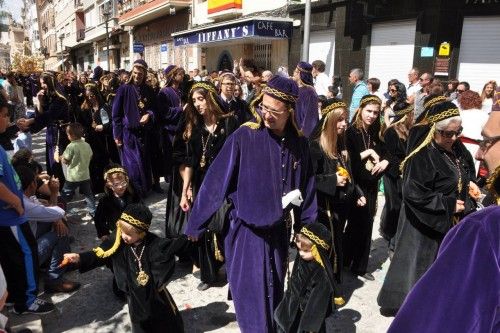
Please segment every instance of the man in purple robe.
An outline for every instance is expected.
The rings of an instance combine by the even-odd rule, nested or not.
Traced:
[[[234,301],[239,328],[243,332],[275,332],[273,313],[283,296],[284,279],[288,263],[288,248],[291,229],[316,221],[317,211],[314,181],[307,140],[300,134],[293,121],[295,104],[298,93],[298,85],[292,80],[275,75],[264,89],[259,106],[260,117],[253,123],[247,123],[230,136],[209,169],[196,199],[185,233],[195,242],[205,231],[210,218],[222,205],[226,197],[232,204],[224,234],[224,244],[226,267],[230,290]],[[296,189],[300,190],[303,200],[299,207],[283,209],[282,197]]]
[[[130,180],[138,191],[140,195],[144,197],[150,189],[152,181],[150,157],[148,153],[148,138],[147,131],[151,130],[154,119],[154,113],[156,98],[153,89],[145,84],[145,80],[148,66],[144,60],[140,59],[134,62],[132,74],[128,82],[118,88],[113,104],[112,111],[113,133],[115,141],[119,149],[122,165],[127,170]]]
[[[467,216],[455,227],[450,230],[442,242],[437,258],[430,268],[417,283],[408,295],[391,326],[388,332],[496,332],[500,331],[500,209],[498,206],[500,190],[500,88],[496,91],[491,114],[482,131],[483,138],[475,158],[484,161],[491,174],[487,185],[497,204]]]
[[[166,82],[166,86],[159,91],[157,98],[157,108],[156,121],[157,121],[161,131],[162,145],[162,150],[164,158],[164,172],[165,180],[168,182],[172,174],[172,142],[177,129],[180,118],[183,110],[181,98],[182,94],[179,88],[184,78],[185,70],[175,65],[169,65],[164,71]]]
[[[299,62],[293,74],[293,78],[299,87],[299,94],[296,109],[295,117],[297,125],[304,135],[304,136],[308,137],[311,135],[319,120],[318,105],[318,97],[314,87],[313,77],[312,74],[313,66],[306,62]]]

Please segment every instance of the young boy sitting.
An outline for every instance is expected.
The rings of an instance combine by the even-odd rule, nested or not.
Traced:
[[[62,195],[65,200],[69,202],[72,198],[77,188],[85,197],[87,205],[88,213],[93,217],[95,213],[95,199],[91,189],[91,184],[89,168],[90,161],[93,153],[89,144],[82,139],[84,131],[82,125],[78,123],[73,123],[67,126],[66,132],[69,140],[71,141],[64,152],[61,159],[63,163],[68,165],[67,170],[67,176],[62,191]]]
[[[78,264],[82,273],[111,262],[118,288],[127,294],[130,315],[133,333],[144,332],[152,333],[159,332],[184,332],[181,316],[173,299],[166,287],[174,271],[175,259],[174,255],[179,252],[184,251],[189,245],[186,237],[174,239],[160,238],[148,231],[152,218],[150,210],[142,204],[131,203],[127,205],[117,222],[117,228],[112,235],[97,248],[92,251],[78,254],[74,253],[64,254],[65,262]]]
[[[325,226],[319,223],[313,223],[303,227],[295,236],[295,240],[298,252],[286,293],[274,313],[274,317],[277,324],[278,332],[325,332],[325,319],[330,315],[334,302],[334,294],[335,288],[332,264],[333,260],[333,246],[331,234]]]

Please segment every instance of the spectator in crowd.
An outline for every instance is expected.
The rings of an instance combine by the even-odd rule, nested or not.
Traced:
[[[198,68],[194,68],[196,69],[193,69],[193,77],[192,77],[194,81],[198,82],[202,81],[202,77],[200,76],[200,72]]]
[[[378,78],[369,78],[367,81],[367,88],[370,94],[374,95],[378,97],[383,101],[385,100],[384,94],[380,90],[379,91],[381,82],[380,81]]]
[[[312,73],[314,80],[314,87],[318,96],[321,95],[327,96],[328,92],[328,87],[332,84],[328,76],[325,72],[326,68],[326,64],[321,60],[316,60],[312,62],[313,69]]]
[[[412,96],[416,93],[421,89],[419,78],[420,73],[419,69],[415,67],[416,68],[412,68],[408,74],[409,85],[406,88],[407,94],[408,96]]]
[[[488,112],[482,110],[481,99],[479,93],[469,90],[460,94],[458,98],[460,113],[462,120],[462,135],[460,139],[472,156],[476,156],[476,154],[479,149],[479,142],[482,138],[481,133],[483,127],[486,123],[488,119]],[[479,170],[479,161],[475,161],[475,174],[477,174]]]
[[[457,93],[457,89],[459,82],[459,81],[455,79],[452,79],[448,81],[444,96],[448,97],[448,101],[452,102],[457,99],[458,94]]]
[[[497,87],[497,85],[496,81],[492,80],[490,81],[489,81],[485,84],[481,93],[482,106],[483,110],[487,111],[489,113],[493,104],[493,99],[495,91]]]
[[[387,128],[391,124],[395,115],[393,108],[397,103],[405,103],[407,100],[407,93],[404,84],[400,82],[397,82],[389,86],[389,93],[390,97],[387,101],[384,110],[384,124]]]
[[[69,238],[69,231],[63,219],[65,215],[65,211],[61,208],[57,206],[57,198],[59,190],[59,184],[58,180],[52,177],[50,180],[49,185],[51,195],[47,206],[44,206],[36,197],[37,188],[36,175],[31,169],[25,166],[21,166],[15,171],[18,173],[24,193],[23,202],[25,209],[25,217],[29,222],[31,230],[37,241],[39,266],[47,265],[46,277],[44,283],[45,292],[71,292],[79,288],[81,284],[62,278],[68,267],[58,267],[63,259],[63,254],[70,251]]]
[[[427,87],[433,82],[434,78],[430,73],[424,73],[419,77],[420,84],[422,88],[418,91],[411,97],[408,100],[410,104],[413,103],[415,104],[414,109],[414,116],[416,120],[420,115],[420,114],[424,112],[424,102],[425,98],[429,95]]]
[[[464,92],[465,91],[470,90],[470,84],[468,82],[464,81],[463,81],[459,83],[457,87],[457,93],[460,94]]]
[[[267,83],[273,75],[273,74],[270,70],[266,70],[262,72],[262,81],[263,83]]]
[[[363,71],[359,68],[355,68],[350,71],[349,78],[349,82],[354,86],[350,104],[349,109],[349,119],[352,120],[355,114],[355,113],[359,106],[361,100],[364,96],[369,95],[368,89],[364,81],[363,82],[364,75]]]
[[[234,95],[236,83],[236,78],[232,72],[225,72],[221,74],[221,83],[220,96],[223,102],[226,111],[234,114],[238,121],[240,125],[252,119],[253,117],[250,111],[246,102],[241,99],[235,97]]]

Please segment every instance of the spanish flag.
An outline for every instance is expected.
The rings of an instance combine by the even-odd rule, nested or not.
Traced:
[[[242,9],[242,0],[208,0],[208,14],[211,14],[219,12],[230,9]]]

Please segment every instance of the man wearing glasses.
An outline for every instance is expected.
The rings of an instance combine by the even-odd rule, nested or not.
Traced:
[[[499,205],[500,181],[500,87],[495,93],[492,111],[482,131],[483,138],[475,158],[484,161],[490,172],[488,189],[494,197],[496,204],[469,215],[448,232],[441,245],[436,261],[414,287],[400,309],[388,332],[491,332],[498,331],[498,309],[500,305],[498,294],[500,287],[500,273],[498,262],[500,255],[500,209]]]
[[[414,98],[410,97],[409,99],[409,103],[410,103],[414,102],[415,106],[414,111],[414,118],[417,119],[420,114],[424,111],[424,101],[425,99],[428,95],[427,86],[428,88],[433,81],[433,76],[429,73],[424,73],[420,76],[419,80],[421,88],[420,90],[415,93]]]
[[[236,79],[233,73],[229,72],[225,72],[221,74],[221,90],[220,96],[228,112],[232,112],[236,117],[240,125],[252,119],[252,116],[250,112],[247,104],[244,100],[235,98],[234,95],[235,87],[236,83]]]

